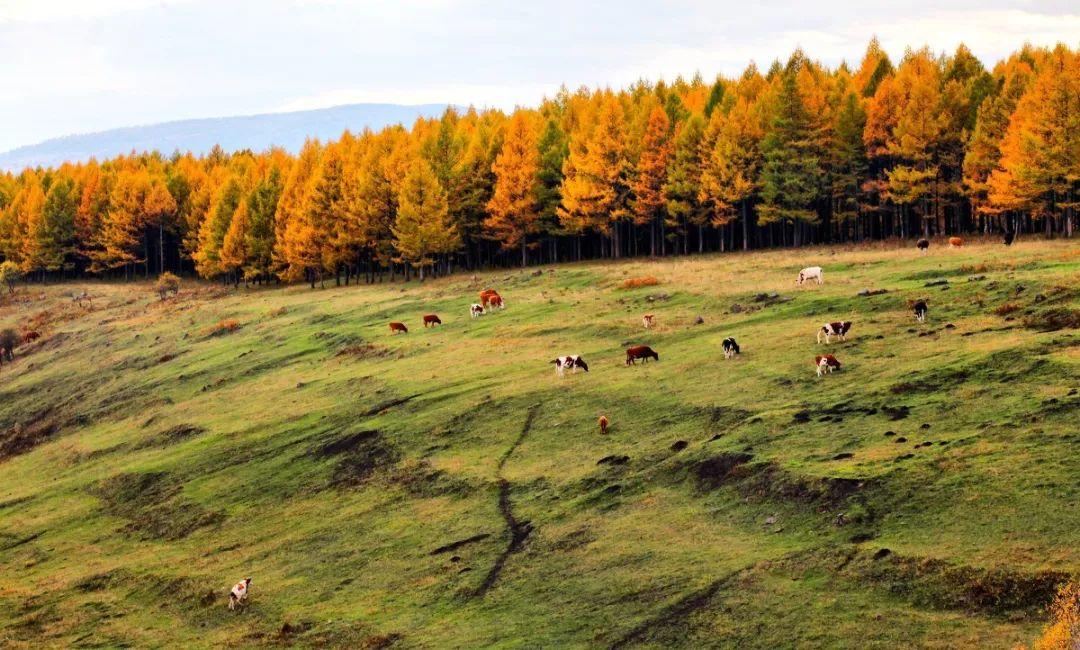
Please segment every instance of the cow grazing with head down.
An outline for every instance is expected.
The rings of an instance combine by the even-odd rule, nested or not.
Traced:
[[[819,377],[826,373],[830,373],[836,370],[840,369],[841,365],[834,355],[828,354],[826,355],[820,355],[815,357],[814,361],[816,368],[818,378]]]
[[[481,305],[486,308],[490,306],[493,307],[504,308],[504,303],[498,292],[492,289],[486,289],[480,292],[479,297]]]
[[[484,307],[480,304],[472,304],[470,307],[470,317],[475,318],[484,315],[485,311]]]
[[[1005,230],[1003,237],[1003,242],[1005,246],[1011,246],[1015,238],[1015,233],[1010,230]]]
[[[824,324],[817,333],[817,341],[820,345],[824,334],[826,344],[831,343],[831,337],[836,336],[842,341],[845,341],[847,332],[851,329],[853,323],[849,321],[833,322]]]
[[[651,328],[654,323],[654,314],[644,314],[642,320],[644,328],[648,329]]]
[[[28,344],[40,338],[41,334],[36,331],[28,331],[23,334],[22,339],[24,344]]]
[[[739,345],[734,337],[725,338],[722,343],[725,359],[729,359],[736,354],[741,354]]]
[[[608,430],[609,422],[608,418],[602,414],[598,420],[598,422],[602,435],[606,435]]]
[[[948,241],[950,247],[955,248],[961,248],[964,244],[964,240],[960,237],[950,237]]]
[[[579,367],[587,373],[589,370],[588,365],[580,355],[570,355],[558,357],[550,362],[555,364],[557,376],[563,377],[566,368],[572,368],[571,373],[576,373]]]
[[[930,241],[925,238],[920,238],[916,244],[917,248],[924,254],[927,252],[930,245]]]
[[[405,324],[400,322],[392,322],[388,324],[392,333],[402,332],[403,333],[408,333],[408,330]]]
[[[251,578],[247,577],[235,584],[230,591],[229,600],[229,609],[232,610],[237,606],[246,603],[248,597]]]
[[[925,299],[919,299],[913,303],[912,308],[918,323],[924,323],[928,312],[928,307]]]
[[[817,265],[813,267],[806,267],[799,272],[796,283],[799,287],[806,281],[815,280],[819,285],[823,284],[823,269]]]
[[[626,365],[636,364],[636,360],[642,359],[644,363],[647,363],[648,359],[652,358],[657,361],[659,360],[658,354],[650,346],[632,346],[626,350]]]
[[[433,327],[436,325],[441,325],[442,323],[441,319],[437,315],[433,314],[423,315],[423,324],[425,328],[429,327],[429,326]]]

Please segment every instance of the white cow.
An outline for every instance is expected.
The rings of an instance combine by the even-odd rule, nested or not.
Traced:
[[[805,282],[811,280],[815,280],[819,285],[823,284],[823,269],[817,265],[813,267],[806,267],[799,272],[796,284],[801,286]]]
[[[248,577],[235,584],[230,591],[229,602],[229,610],[235,609],[236,606],[246,602],[248,596],[251,579],[252,578]]]

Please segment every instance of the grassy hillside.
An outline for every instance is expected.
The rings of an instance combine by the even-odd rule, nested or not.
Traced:
[[[190,285],[163,304],[145,286],[93,284],[23,289],[0,310],[0,326],[32,324],[44,334],[0,370],[0,642],[7,646],[218,646],[243,640],[259,645],[381,647],[852,647],[1009,647],[1037,636],[1056,584],[1080,571],[1080,335],[1080,249],[1075,242],[1021,242],[1008,249],[993,241],[921,256],[912,248],[834,248],[572,266],[451,277],[425,284],[250,290]],[[843,370],[818,380],[812,365],[820,323],[841,318],[855,323],[847,342],[829,345]],[[470,321],[466,309],[483,286],[499,288],[507,310]],[[225,592],[244,575],[253,577],[251,603],[241,612],[228,612]],[[550,358],[582,353],[592,370],[557,380]],[[634,342],[654,346],[660,361],[626,368],[623,349]],[[796,271],[809,263],[825,267],[825,286],[793,287]],[[927,296],[930,320],[918,326],[905,301]],[[66,294],[85,287],[96,296],[92,312],[72,305]],[[719,343],[737,336],[742,355],[725,362]],[[620,282],[648,274],[661,284],[627,291]],[[424,331],[419,318],[430,311],[442,315],[444,326]],[[409,334],[390,336],[390,319],[409,323]],[[656,313],[656,328],[643,330],[641,314]],[[595,425],[602,413],[612,420],[607,437]],[[230,319],[238,330],[214,331]]]

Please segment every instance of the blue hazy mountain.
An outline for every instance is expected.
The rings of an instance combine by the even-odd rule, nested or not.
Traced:
[[[399,123],[408,126],[418,117],[438,116],[446,109],[446,104],[407,105],[363,103],[311,110],[241,116],[180,120],[142,126],[125,127],[85,134],[72,135],[50,139],[37,144],[22,146],[0,154],[0,169],[14,171],[30,166],[55,166],[67,161],[84,161],[92,157],[102,159],[125,153],[156,150],[168,155],[174,151],[206,153],[217,143],[226,151],[245,149],[261,151],[273,146],[280,146],[292,152],[298,151],[306,138],[335,139],[347,128],[357,133],[367,127],[373,130]]]

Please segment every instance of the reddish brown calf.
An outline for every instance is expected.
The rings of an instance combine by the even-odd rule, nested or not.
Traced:
[[[408,330],[405,324],[400,322],[392,322],[388,324],[392,333],[402,332],[404,333],[408,333]]]
[[[440,325],[443,323],[438,316],[434,314],[423,315],[423,323],[425,328],[436,325]]]

